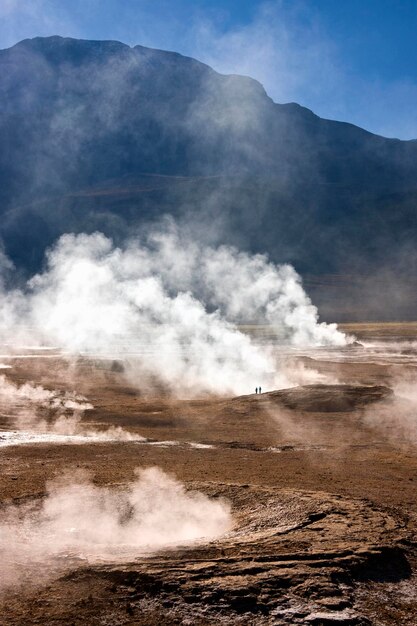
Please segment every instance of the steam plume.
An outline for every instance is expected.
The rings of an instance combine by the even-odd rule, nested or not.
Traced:
[[[1,313],[3,325],[11,334],[19,324],[29,326],[44,340],[72,352],[129,355],[135,361],[134,378],[143,384],[155,377],[176,392],[194,394],[204,391],[219,393],[245,393],[254,386],[254,381],[262,381],[264,388],[291,386],[291,381],[277,364],[276,356],[271,349],[257,345],[237,328],[237,324],[247,321],[274,325],[284,344],[294,346],[345,345],[346,337],[332,324],[318,323],[317,310],[303,290],[300,279],[292,267],[274,265],[263,255],[252,256],[229,247],[203,247],[180,236],[174,226],[140,239],[132,240],[123,248],[114,247],[111,241],[100,233],[89,235],[64,235],[49,253],[45,272],[32,278],[26,290],[5,293]]]
[[[3,572],[1,589],[13,584],[31,564],[36,567],[48,564],[55,557],[72,555],[86,558],[90,562],[109,559],[114,560],[121,556],[132,558],[169,546],[185,545],[202,539],[206,541],[216,537],[229,530],[232,524],[229,504],[222,500],[214,500],[197,491],[186,491],[185,487],[174,478],[155,467],[136,471],[136,478],[129,486],[117,489],[95,486],[86,472],[64,476],[49,483],[47,487],[47,496],[41,505],[7,509],[0,524],[0,550]]]
[[[132,434],[119,427],[111,427],[102,431],[82,423],[82,419],[86,411],[90,411],[95,407],[85,398],[74,392],[64,392],[48,390],[41,386],[28,383],[19,386],[8,380],[5,375],[0,375],[0,409],[7,417],[13,427],[33,433],[72,436],[94,437],[95,440],[144,440],[141,436]],[[0,445],[11,445],[15,439],[9,437],[14,433],[7,432],[7,437],[0,441]]]

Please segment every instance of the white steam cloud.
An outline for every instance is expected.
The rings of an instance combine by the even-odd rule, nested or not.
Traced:
[[[26,383],[20,386],[10,381],[3,375],[0,376],[0,401],[16,405],[25,404],[29,402],[34,405],[39,405],[54,410],[68,410],[82,412],[93,409],[93,406],[84,397],[74,393],[72,394],[68,392],[63,393],[48,390],[40,385],[34,385],[30,383]]]
[[[184,485],[158,468],[136,469],[136,478],[130,485],[118,489],[95,486],[88,475],[80,470],[75,477],[73,473],[52,481],[47,487],[47,496],[41,503],[9,508],[5,511],[0,522],[0,555],[2,566],[0,589],[21,582],[24,572],[50,564],[52,559],[70,556],[85,558],[90,562],[135,557],[163,548],[189,544],[196,541],[212,539],[230,530],[232,526],[230,506],[226,501],[210,498],[198,491],[187,491]]]
[[[119,427],[112,426],[104,430],[100,430],[82,422],[85,412],[94,409],[93,405],[85,398],[74,392],[65,392],[48,390],[41,386],[30,383],[25,383],[19,386],[7,379],[5,375],[0,375],[0,414],[7,418],[9,425],[24,431],[28,434],[45,434],[69,437],[79,436],[104,441],[112,440],[125,441],[135,440],[140,441],[145,439],[139,435],[132,434]],[[25,442],[24,433],[16,433],[8,431],[0,432],[0,447],[18,442]]]
[[[254,256],[223,246],[217,249],[202,246],[181,237],[176,228],[172,227],[141,240],[132,240],[123,248],[114,247],[111,241],[100,233],[89,235],[64,235],[49,253],[45,272],[32,278],[26,291],[4,292],[0,312],[1,325],[7,334],[16,333],[16,326],[27,327],[46,343],[51,343],[71,352],[86,352],[104,355],[129,355],[135,363],[133,376],[138,384],[143,385],[156,378],[174,392],[194,395],[203,391],[218,393],[246,393],[259,383],[266,389],[294,384],[277,363],[276,354],[271,348],[256,345],[250,337],[239,331],[237,324],[247,322],[272,325],[287,346],[345,345],[347,340],[334,324],[318,323],[317,310],[303,290],[300,278],[291,266],[275,266],[263,255]]]

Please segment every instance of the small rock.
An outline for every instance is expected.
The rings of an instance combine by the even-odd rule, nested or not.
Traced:
[[[316,600],[317,604],[321,605],[329,609],[336,610],[341,610],[350,607],[352,603],[348,599],[339,597],[325,597]]]
[[[305,622],[312,626],[365,626],[370,624],[368,620],[352,613],[352,612],[345,611],[338,613],[320,612],[312,613],[306,618]]]

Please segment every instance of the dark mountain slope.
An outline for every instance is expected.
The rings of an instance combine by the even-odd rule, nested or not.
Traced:
[[[246,77],[220,75],[200,62],[174,53],[129,46],[116,42],[83,41],[54,37],[26,40],[9,49],[0,51],[0,232],[7,253],[25,272],[39,269],[44,250],[61,232],[101,230],[119,240],[138,225],[168,213],[214,240],[233,243],[254,251],[268,252],[274,260],[291,262],[307,277],[313,293],[327,316],[362,316],[380,318],[415,316],[415,303],[411,294],[416,266],[417,142],[381,138],[349,124],[324,120],[297,104],[275,105],[258,82]],[[329,274],[345,276],[324,290]],[[380,282],[375,292],[375,274]]]

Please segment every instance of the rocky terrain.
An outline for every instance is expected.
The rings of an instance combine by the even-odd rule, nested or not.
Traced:
[[[291,356],[326,375],[338,373],[336,381],[232,398],[173,399],[162,390],[145,394],[126,383],[120,364],[83,359],[70,363],[58,355],[10,357],[6,378],[16,386],[29,381],[50,389],[81,392],[95,408],[84,413],[82,423],[101,432],[110,426],[121,427],[137,438],[132,440],[49,441],[0,446],[1,521],[13,504],[19,511],[43,501],[48,480],[69,470],[89,469],[97,486],[115,489],[131,480],[136,467],[156,466],[176,476],[188,488],[231,503],[232,528],[216,539],[175,546],[141,555],[132,550],[109,559],[87,551],[57,554],[40,565],[27,558],[17,580],[1,594],[0,623],[5,625],[50,624],[110,625],[123,624],[280,624],[414,626],[417,619],[416,489],[417,471],[415,425],[408,420],[416,405],[400,396],[398,380],[414,380],[416,356],[405,325],[389,332],[385,326],[362,327],[362,347],[315,351]],[[7,433],[17,409],[6,405],[5,394],[0,398],[1,428]],[[52,420],[51,408],[35,410]],[[374,344],[381,332],[385,342],[377,349]]]

